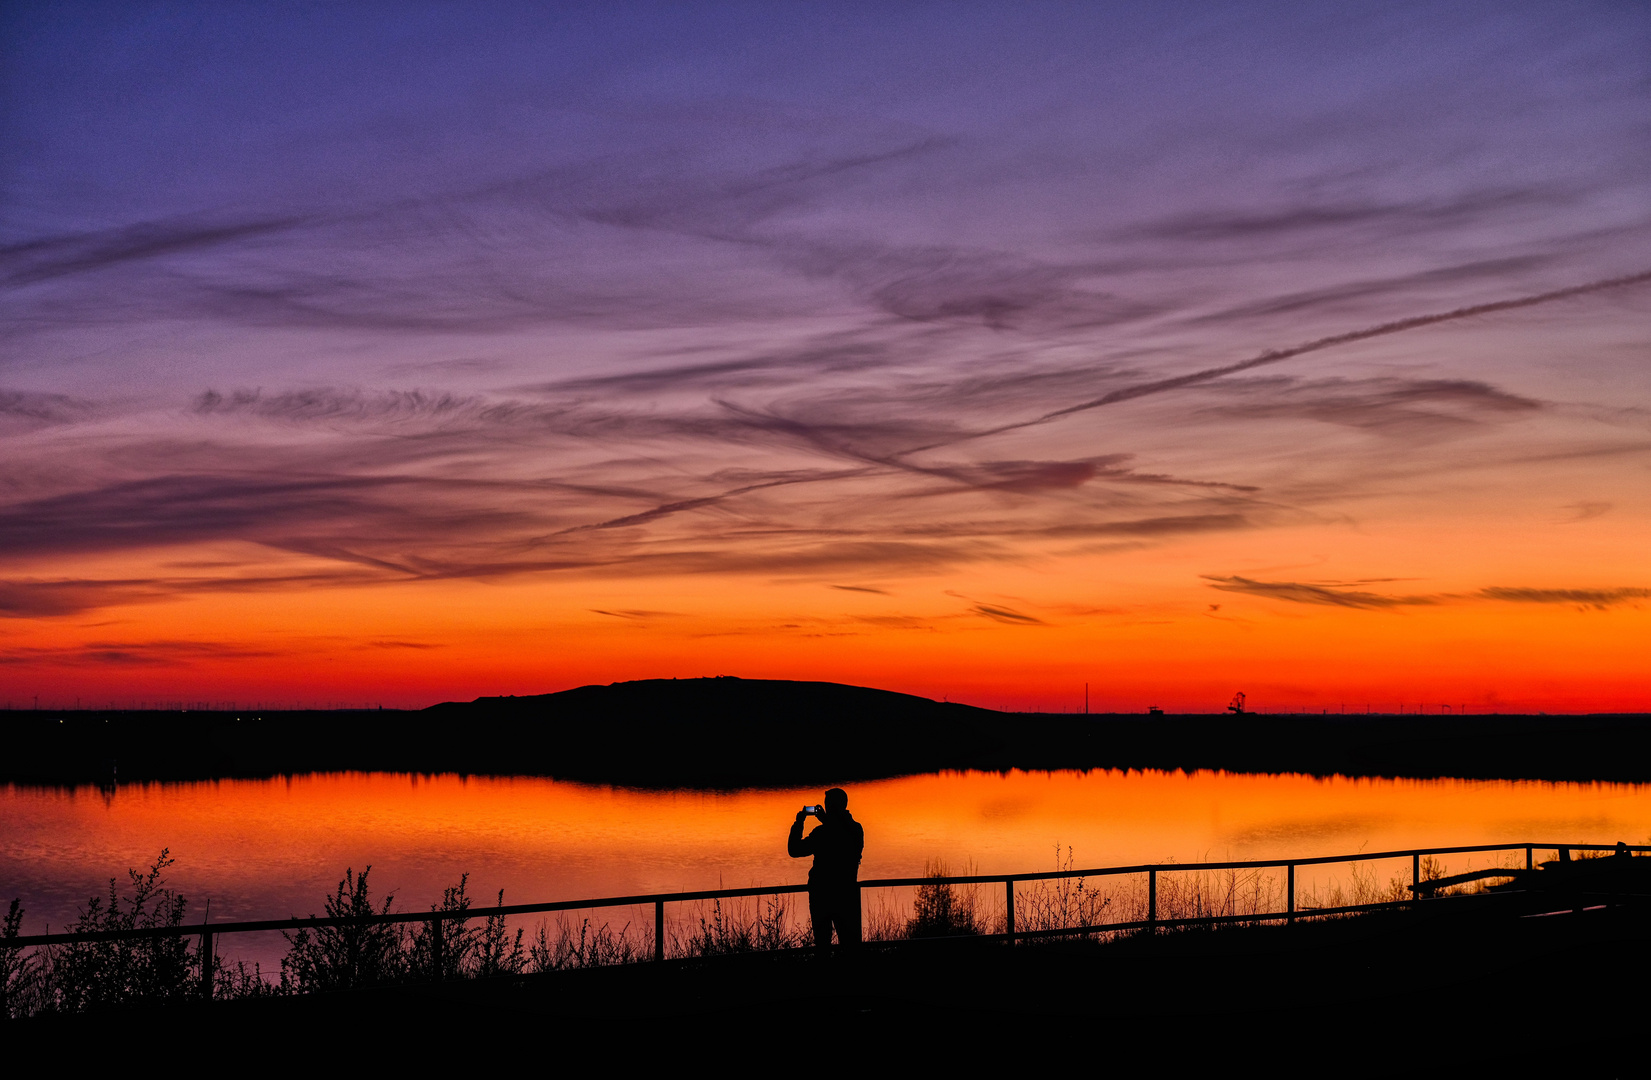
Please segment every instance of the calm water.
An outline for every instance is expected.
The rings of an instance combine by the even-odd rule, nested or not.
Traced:
[[[210,898],[212,920],[316,914],[347,868],[370,867],[375,894],[394,893],[398,909],[426,908],[465,872],[478,905],[504,890],[507,903],[803,881],[807,864],[785,856],[785,835],[798,807],[818,800],[820,791],[648,792],[527,778],[419,777],[400,774],[331,774],[282,779],[74,789],[0,787],[0,904],[20,896],[26,909],[25,934],[63,926],[115,876],[150,865],[163,847],[176,859],[167,881],[190,899],[191,922]],[[1057,845],[1081,867],[1169,860],[1241,859],[1520,841],[1645,842],[1651,835],[1651,785],[1361,780],[1147,772],[943,773],[852,785],[849,806],[868,836],[862,877],[907,876],[940,859],[956,874],[972,865],[982,873],[1053,869]]]

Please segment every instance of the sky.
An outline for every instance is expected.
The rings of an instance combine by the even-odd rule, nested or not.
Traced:
[[[1218,711],[1240,689],[1262,710],[1650,710],[1651,504],[1651,7],[1636,3],[1400,4],[7,4],[0,11],[0,694],[6,703],[429,703],[639,678],[716,675],[837,680],[1016,710],[1171,710]]]

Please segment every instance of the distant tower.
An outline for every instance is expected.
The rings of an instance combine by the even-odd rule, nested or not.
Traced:
[[[1241,715],[1245,714],[1245,705],[1246,695],[1241,691],[1235,694],[1232,700],[1227,707],[1227,711],[1237,715]]]

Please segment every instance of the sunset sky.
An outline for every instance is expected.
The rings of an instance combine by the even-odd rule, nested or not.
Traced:
[[[1005,708],[1098,710],[1219,710],[1238,689],[1259,709],[1651,710],[1651,5],[1498,4],[5,5],[0,29],[0,705],[175,701],[425,704],[636,678],[727,674],[851,682]]]

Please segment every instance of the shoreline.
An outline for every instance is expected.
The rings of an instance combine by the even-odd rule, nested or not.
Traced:
[[[47,786],[240,779],[341,772],[530,776],[648,789],[760,789],[854,782],[950,771],[1150,770],[1328,777],[1651,783],[1651,718],[1645,715],[1396,717],[1152,716],[969,713],[909,723],[886,717],[843,724],[848,733],[836,747],[811,746],[810,726],[787,720],[535,717],[477,714],[449,716],[385,710],[381,712],[283,712],[253,716],[200,712],[17,712],[0,719],[0,782]]]

